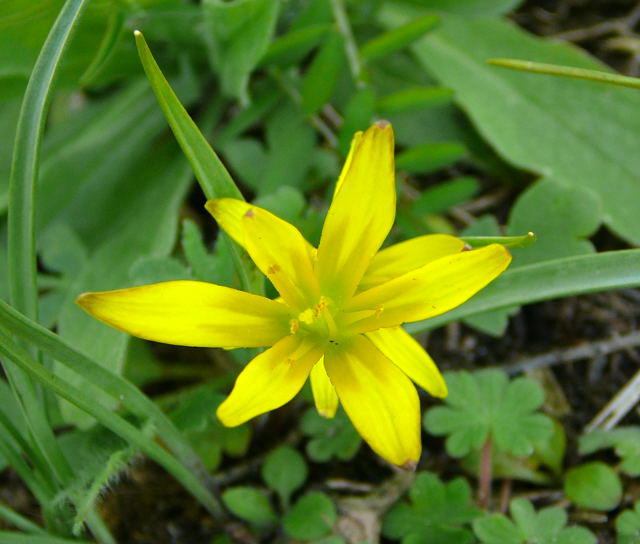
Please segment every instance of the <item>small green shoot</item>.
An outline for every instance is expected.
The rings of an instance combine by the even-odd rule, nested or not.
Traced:
[[[553,432],[553,422],[545,415],[538,413],[544,399],[543,392],[535,382],[523,377],[510,381],[504,372],[497,370],[484,370],[472,374],[465,372],[447,373],[445,377],[449,390],[449,395],[444,399],[445,405],[432,408],[425,414],[424,425],[427,432],[438,435],[447,435],[446,446],[447,452],[454,457],[461,457],[480,449],[491,435],[495,449],[519,456],[530,455],[534,449],[534,442],[549,438]]]
[[[615,520],[616,534],[617,532],[616,544],[637,544],[640,540],[640,501],[636,501],[634,508],[623,511]]]
[[[527,544],[531,543],[544,544],[595,544],[596,540],[594,535],[584,527],[566,527],[567,515],[565,511],[559,508],[545,508],[537,513],[531,503],[524,499],[514,499],[510,504],[511,519],[501,514],[497,514],[477,519],[473,523],[473,528],[476,535],[483,544]]]
[[[621,482],[616,472],[608,465],[602,462],[591,462],[570,469],[565,476],[564,490],[568,498],[574,503],[579,506],[596,510],[608,511],[613,509],[621,502],[623,491]]]
[[[386,515],[383,525],[383,534],[387,537],[401,541],[405,544],[424,542],[437,542],[443,544],[464,544],[474,541],[471,532],[463,526],[480,515],[480,511],[472,505],[470,486],[464,478],[457,478],[445,484],[434,473],[422,472],[417,477],[409,493],[409,502],[399,502]]]
[[[291,494],[303,485],[308,475],[308,469],[303,456],[296,450],[289,446],[281,446],[270,452],[266,458],[261,470],[262,478],[268,486],[278,494],[283,510],[288,510]]]
[[[322,418],[315,409],[309,409],[302,418],[301,427],[302,432],[310,438],[306,448],[307,453],[311,459],[317,462],[326,462],[334,458],[346,461],[354,457],[360,446],[361,439],[342,410],[339,411],[333,419]]]
[[[328,536],[337,518],[337,512],[336,507],[332,500],[325,494],[320,492],[312,492],[307,494],[298,500],[284,518],[283,525],[285,532],[295,539],[304,541],[315,540]]]
[[[580,453],[584,455],[588,455],[596,451],[608,448],[614,448],[615,452],[622,459],[619,467],[621,471],[633,477],[640,476],[640,427],[636,426],[630,426],[607,430],[595,430],[588,434],[581,437],[579,444]]]

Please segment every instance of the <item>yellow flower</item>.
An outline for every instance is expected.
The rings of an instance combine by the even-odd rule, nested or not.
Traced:
[[[221,286],[195,281],[175,281],[105,292],[82,294],[77,301],[87,312],[111,326],[144,339],[188,346],[225,347],[270,347],[252,360],[241,372],[229,397],[218,407],[217,416],[225,426],[235,426],[286,403],[296,395],[309,376],[316,406],[321,415],[332,418],[340,401],[355,427],[376,453],[396,465],[414,467],[421,453],[419,399],[411,380],[434,396],[445,397],[447,387],[432,359],[399,325],[432,317],[459,306],[504,271],[512,258],[503,246],[495,244],[467,252],[461,240],[448,235],[426,235],[379,250],[393,224],[395,214],[394,141],[391,125],[380,121],[365,132],[356,134],[335,190],[317,250],[291,224],[254,205],[235,199],[213,199],[205,205],[220,225],[250,256],[279,292],[277,301]]]

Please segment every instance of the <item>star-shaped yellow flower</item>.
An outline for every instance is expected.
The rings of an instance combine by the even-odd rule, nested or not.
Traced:
[[[179,345],[214,347],[270,347],[252,360],[241,372],[229,397],[218,407],[217,416],[225,426],[235,426],[286,403],[296,395],[310,375],[315,404],[321,415],[332,418],[340,401],[354,425],[373,450],[393,464],[413,467],[421,453],[419,399],[411,380],[436,397],[447,396],[446,385],[432,359],[399,325],[432,317],[459,306],[504,271],[512,258],[506,249],[498,243],[467,252],[462,240],[448,235],[426,235],[379,250],[393,224],[395,214],[394,141],[391,125],[380,121],[365,132],[356,134],[335,190],[317,251],[293,225],[254,205],[236,199],[213,199],[205,205],[220,225],[250,256],[279,292],[281,298],[274,300],[221,286],[195,281],[173,281],[112,291],[82,294],[77,301],[87,312],[111,326],[142,338]]]

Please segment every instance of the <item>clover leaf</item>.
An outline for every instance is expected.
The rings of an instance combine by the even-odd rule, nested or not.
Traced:
[[[543,402],[543,393],[540,387],[532,381],[523,377],[510,381],[504,372],[497,370],[484,370],[475,373],[461,372],[448,373],[445,377],[449,390],[449,395],[444,401],[446,405],[433,408],[425,414],[424,423],[426,431],[436,435],[448,435],[446,446],[447,452],[454,457],[461,457],[480,448],[491,435],[497,450],[519,456],[530,455],[534,450],[534,443],[549,438],[553,432],[553,424],[549,417],[536,412]]]
[[[349,460],[355,455],[362,441],[342,409],[338,411],[335,417],[330,419],[320,416],[315,409],[311,407],[302,418],[301,427],[302,432],[311,438],[307,445],[306,450],[311,459],[318,462],[325,462],[335,457],[341,460]]]
[[[616,519],[615,524],[617,536],[616,540],[616,544],[637,544],[640,540],[640,501],[636,501],[633,509],[623,511]]]
[[[627,427],[620,427],[610,430],[595,430],[581,437],[579,445],[580,453],[586,455],[605,448],[614,448],[615,452],[621,459],[620,469],[631,477],[640,476],[640,427],[636,426],[629,426]]]
[[[277,493],[280,499],[283,509],[288,509],[289,501],[291,494],[301,486],[307,478],[308,470],[304,457],[296,450],[289,446],[284,445],[277,448],[268,454],[262,467],[261,473],[263,479],[267,485]]]
[[[385,517],[382,530],[384,535],[390,538],[401,540],[405,544],[412,542],[432,542],[458,544],[463,544],[474,541],[471,532],[461,526],[477,517],[481,512],[472,506],[470,486],[464,478],[457,478],[445,484],[434,473],[422,472],[417,477],[409,492],[410,502],[401,502],[396,504]]]
[[[538,544],[596,544],[595,535],[585,528],[576,526],[565,527],[567,520],[566,512],[560,508],[546,508],[536,512],[531,503],[524,499],[514,499],[510,504],[510,513],[512,520],[501,514],[497,514],[474,520],[473,527],[475,534],[483,544],[526,544],[534,542]]]
[[[574,503],[585,508],[606,511],[614,509],[619,503],[623,494],[622,484],[618,475],[610,466],[602,462],[597,461],[583,464],[572,468],[565,474],[564,488],[566,496]]]

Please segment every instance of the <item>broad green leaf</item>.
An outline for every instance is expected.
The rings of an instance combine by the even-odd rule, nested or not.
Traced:
[[[405,170],[412,173],[429,173],[450,165],[464,157],[467,153],[465,146],[461,144],[452,142],[444,142],[440,143],[427,143],[412,147],[398,154],[396,158],[396,165],[398,169]]]
[[[590,462],[571,469],[565,475],[564,489],[567,496],[572,502],[581,507],[606,511],[614,509],[619,503],[622,497],[622,487],[620,479],[614,470],[603,462]]]
[[[121,201],[120,212],[112,217],[112,224],[116,232],[91,251],[89,259],[69,289],[70,295],[60,314],[58,331],[61,336],[111,370],[117,373],[122,371],[128,336],[106,326],[85,313],[74,303],[75,298],[83,292],[128,287],[132,285],[131,267],[143,257],[160,257],[168,255],[174,244],[177,231],[178,212],[191,180],[191,169],[174,145],[166,145],[148,153],[138,167],[122,180],[123,191],[122,195],[112,195]],[[91,392],[96,387],[76,374],[60,367],[59,375],[70,383],[82,386]],[[84,413],[65,408],[64,413],[69,420],[84,425],[91,423]],[[113,406],[113,402],[96,389],[94,400],[103,402],[108,406]],[[106,276],[104,270],[110,270]]]
[[[473,177],[461,177],[440,183],[423,191],[419,198],[415,201],[412,207],[412,212],[426,215],[446,212],[456,205],[461,204],[471,199],[479,191],[479,183],[477,179]]]
[[[280,4],[279,0],[235,0],[228,2],[220,0],[204,0],[202,6],[207,24],[211,60],[220,77],[222,90],[226,95],[237,99],[245,105],[249,102],[248,86],[249,76],[267,50],[274,31]]]
[[[304,76],[302,86],[302,106],[305,113],[310,114],[314,113],[332,98],[345,58],[343,36],[336,30],[332,30],[328,35],[320,48],[315,55],[311,64]]]
[[[152,256],[150,257],[143,257],[134,262],[129,271],[129,276],[133,284],[138,285],[142,285],[175,280],[188,280],[193,279],[192,275],[182,262],[175,258],[167,256]]]
[[[600,226],[600,200],[594,192],[584,187],[563,184],[547,178],[538,181],[521,194],[510,211],[508,233],[514,235],[519,233],[533,231],[537,238],[536,243],[514,254],[513,267],[556,258],[592,253],[595,249],[588,239]]]
[[[443,315],[432,318],[426,321],[409,324],[406,328],[411,334],[434,328],[478,313],[551,299],[592,292],[640,286],[640,250],[623,250],[551,260],[507,271],[464,305]]]
[[[428,7],[434,10],[468,15],[485,16],[498,15],[506,13],[518,7],[524,0],[429,0]]]
[[[301,486],[307,478],[308,470],[303,456],[296,450],[288,446],[281,446],[269,453],[265,459],[261,472],[263,480],[270,488],[278,493],[284,510],[287,510],[291,494]]]
[[[262,492],[255,488],[246,486],[231,487],[222,493],[222,500],[231,512],[242,519],[258,526],[268,526],[274,524],[277,520],[276,515],[266,496]]]
[[[535,382],[523,377],[510,381],[504,372],[496,370],[483,370],[472,374],[465,372],[446,373],[445,377],[450,393],[444,400],[446,406],[437,406],[427,411],[424,418],[424,425],[427,432],[439,435],[447,435],[446,448],[451,456],[460,457],[480,448],[491,435],[496,450],[506,452],[518,456],[530,455],[534,450],[533,442],[549,437],[553,431],[553,426],[548,417],[536,412],[543,402],[543,392]]]
[[[294,188],[287,186],[281,186],[274,192],[255,199],[253,203],[266,209],[278,216],[294,224],[298,223],[306,205],[304,197],[300,191]]]
[[[580,454],[587,455],[599,450],[609,448],[614,448],[617,455],[621,458],[620,469],[624,472],[633,477],[640,476],[640,427],[636,426],[621,427],[623,426],[608,430],[595,430],[581,437],[579,443]]]
[[[439,21],[439,17],[433,14],[427,14],[398,27],[377,36],[366,43],[360,49],[360,54],[363,60],[370,61],[380,57],[394,52],[407,46],[430,31],[438,25]]]
[[[457,478],[445,484],[434,473],[422,472],[416,478],[409,492],[410,502],[399,502],[385,515],[382,531],[385,536],[395,539],[402,539],[403,543],[414,542],[447,542],[463,544],[473,542],[471,532],[463,526],[481,514],[472,504],[471,489],[466,479]]]
[[[319,492],[311,492],[299,499],[285,516],[283,522],[283,527],[287,534],[296,539],[305,541],[318,539],[327,536],[331,530],[337,518],[337,513],[336,508],[332,500],[326,494]]]
[[[315,409],[311,408],[304,415],[300,425],[303,433],[310,437],[306,450],[309,457],[316,462],[326,462],[334,457],[345,461],[351,459],[357,452],[361,443],[361,439],[351,423],[342,410],[339,410],[334,418],[328,419],[319,415]]]
[[[616,540],[616,544],[636,544],[640,539],[640,501],[636,501],[633,509],[626,510],[619,514],[615,522],[616,531],[617,535]]]
[[[640,141],[640,95],[633,90],[619,87],[604,87],[600,83],[509,71],[485,64],[486,59],[499,56],[512,56],[590,69],[603,69],[599,63],[570,45],[550,42],[534,37],[506,22],[483,18],[468,19],[447,14],[437,29],[412,47],[423,65],[443,83],[455,90],[457,100],[484,136],[503,157],[517,167],[556,179],[565,184],[590,188],[602,201],[602,220],[615,232],[631,242],[640,243],[640,217],[633,203],[640,201],[640,188],[637,183],[634,155]],[[388,3],[384,13],[385,24],[394,26],[406,22],[406,13]]]

